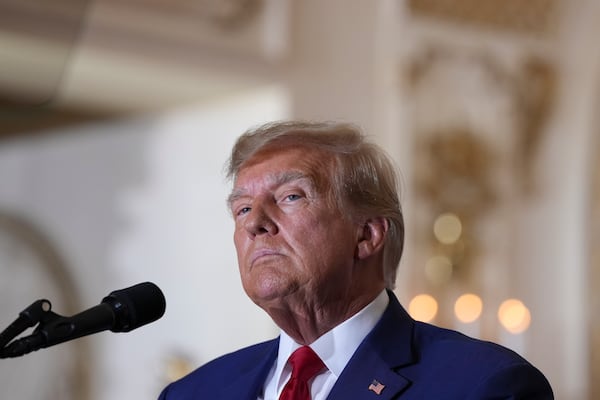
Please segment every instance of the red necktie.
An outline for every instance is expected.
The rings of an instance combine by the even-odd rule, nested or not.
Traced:
[[[309,346],[303,346],[294,351],[288,360],[292,366],[292,372],[291,377],[284,387],[279,400],[310,400],[310,390],[307,382],[312,379],[318,373],[325,368],[325,365],[315,352]]]

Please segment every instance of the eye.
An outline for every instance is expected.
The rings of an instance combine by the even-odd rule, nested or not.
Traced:
[[[301,198],[301,196],[297,194],[290,194],[285,197],[286,202],[287,201],[293,201],[297,200]]]
[[[235,215],[238,216],[244,215],[244,214],[248,213],[251,209],[250,207],[240,207],[235,211]]]

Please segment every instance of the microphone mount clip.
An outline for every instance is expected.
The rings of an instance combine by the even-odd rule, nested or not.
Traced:
[[[7,327],[4,331],[0,332],[0,359],[5,358],[14,357],[25,354],[43,347],[48,338],[45,333],[53,330],[52,328],[66,322],[67,318],[53,312],[51,302],[46,299],[41,299],[34,302],[20,313],[17,319]],[[38,325],[31,335],[19,339],[13,340],[19,335],[27,329],[35,326]]]

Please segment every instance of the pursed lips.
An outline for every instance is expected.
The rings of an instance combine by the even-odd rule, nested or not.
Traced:
[[[260,249],[253,252],[250,262],[250,266],[252,267],[256,262],[262,258],[272,256],[277,256],[282,255],[281,253],[275,250],[271,249]]]

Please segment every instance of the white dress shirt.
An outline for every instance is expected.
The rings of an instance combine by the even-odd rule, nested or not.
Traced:
[[[314,342],[310,346],[326,365],[327,369],[315,377],[310,384],[311,400],[325,400],[350,359],[362,341],[378,322],[389,302],[388,294],[384,290],[369,304],[356,314],[320,337]],[[287,361],[292,352],[301,346],[281,330],[279,345],[278,356],[265,382],[263,392],[257,400],[277,400],[291,375],[291,367]]]

